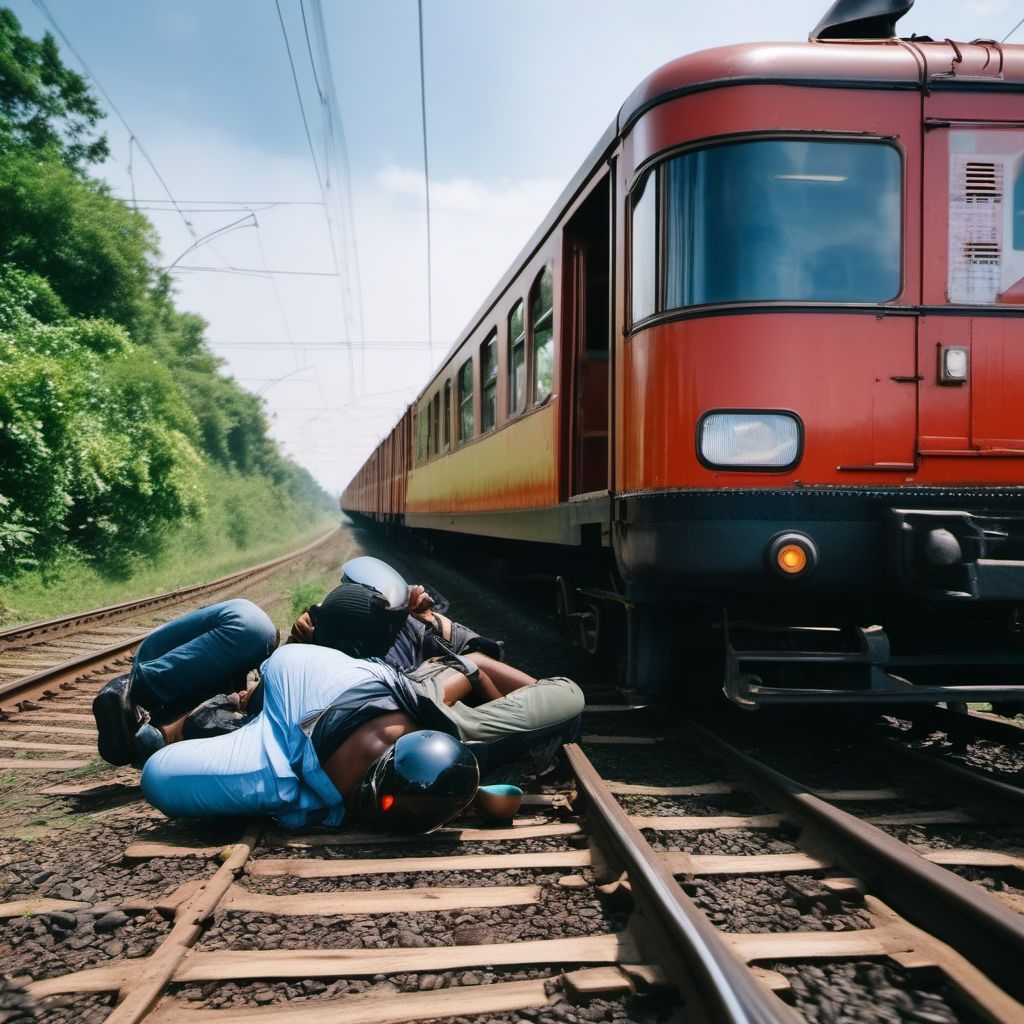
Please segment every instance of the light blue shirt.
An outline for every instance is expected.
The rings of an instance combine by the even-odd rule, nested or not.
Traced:
[[[334,649],[305,644],[281,646],[261,667],[264,687],[264,710],[243,728],[222,736],[179,742],[165,747],[148,760],[142,775],[142,791],[148,802],[169,816],[219,817],[233,815],[270,814],[285,828],[300,828],[315,824],[339,826],[347,814],[343,798],[322,768],[309,735],[319,715],[348,690],[374,678],[389,683],[397,673],[387,665],[354,659]]]

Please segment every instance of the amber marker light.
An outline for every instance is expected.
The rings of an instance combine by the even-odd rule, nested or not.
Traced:
[[[782,571],[788,574],[797,574],[803,571],[807,565],[807,555],[803,548],[795,544],[787,544],[779,549],[776,556],[777,564]]]
[[[793,578],[809,573],[817,564],[817,550],[811,538],[801,533],[791,532],[778,535],[770,541],[766,551],[766,560],[771,569],[783,576]]]
[[[395,804],[395,797],[389,794],[381,797],[380,805],[383,812],[387,811]]]

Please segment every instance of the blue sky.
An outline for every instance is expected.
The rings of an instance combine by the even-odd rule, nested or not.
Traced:
[[[183,259],[180,265],[254,267],[301,272],[277,277],[176,270],[180,305],[208,318],[211,344],[242,384],[265,395],[277,439],[331,490],[339,491],[429,374],[416,5],[412,0],[321,1],[349,161],[354,239],[345,231],[344,188],[329,191],[336,252],[348,269],[341,279],[331,276],[335,262],[322,205],[254,208],[255,219]],[[523,244],[633,87],[663,62],[693,50],[752,39],[803,39],[828,7],[826,0],[721,0],[713,5],[682,0],[640,0],[628,5],[607,0],[424,0],[424,23],[434,242],[434,362],[440,357]],[[321,201],[273,0],[46,0],[48,8],[132,127],[201,237],[248,213],[236,204],[258,200]],[[899,30],[953,38],[1003,37],[1024,14],[1024,5],[1006,0],[919,0]],[[167,198],[119,123],[107,120],[113,156],[101,171],[119,195],[130,195],[129,156],[139,199]],[[322,162],[322,124],[298,0],[280,0],[317,153]],[[168,265],[193,242],[179,215],[159,202],[149,213],[160,232]],[[38,38],[47,24],[32,0],[7,0],[28,32]],[[197,200],[231,200],[231,207],[205,207]],[[341,342],[352,335],[361,341],[352,356]],[[312,27],[314,0],[304,6]]]

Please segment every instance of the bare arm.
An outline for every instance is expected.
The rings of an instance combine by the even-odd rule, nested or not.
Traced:
[[[336,749],[323,766],[326,773],[343,797],[349,814],[354,814],[356,807],[355,799],[360,785],[370,765],[387,751],[404,734],[415,731],[421,727],[406,713],[395,712],[376,717],[358,728]]]

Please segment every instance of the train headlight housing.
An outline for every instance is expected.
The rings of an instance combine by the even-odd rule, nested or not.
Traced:
[[[705,413],[698,425],[698,453],[701,460],[707,467],[740,470],[753,470],[757,469],[784,470],[796,464],[801,454],[802,432],[800,420],[791,412],[722,410]]]

